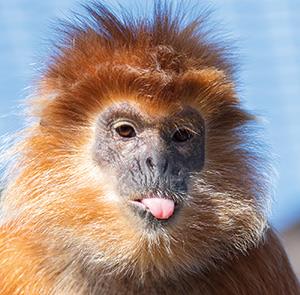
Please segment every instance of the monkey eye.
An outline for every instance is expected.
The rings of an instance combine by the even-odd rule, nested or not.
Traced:
[[[118,134],[120,136],[124,138],[131,138],[136,136],[136,134],[135,130],[133,126],[127,123],[119,123],[116,127],[115,125],[115,130]]]
[[[193,137],[193,135],[191,131],[185,128],[180,128],[175,131],[172,137],[172,140],[176,142],[185,142],[189,140]]]

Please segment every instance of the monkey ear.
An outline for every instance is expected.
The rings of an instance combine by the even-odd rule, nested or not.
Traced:
[[[49,124],[47,124],[45,119],[41,118],[39,122],[39,126],[41,127],[45,127]]]

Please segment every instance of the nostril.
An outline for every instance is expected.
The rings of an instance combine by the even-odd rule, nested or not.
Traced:
[[[176,176],[180,176],[182,173],[181,169],[179,168],[174,168],[172,171],[172,175]]]
[[[154,166],[153,159],[150,157],[149,156],[146,160],[146,163],[149,169],[152,170],[153,170]]]
[[[166,172],[168,168],[168,161],[166,160],[164,165],[163,168],[163,174],[166,173]]]

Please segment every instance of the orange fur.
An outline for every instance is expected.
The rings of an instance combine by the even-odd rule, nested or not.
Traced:
[[[14,156],[7,170],[8,178],[2,204],[0,259],[0,288],[3,294],[276,294],[299,294],[298,284],[282,247],[267,223],[265,209],[269,186],[266,176],[269,172],[268,164],[255,136],[255,117],[243,110],[234,89],[233,69],[224,49],[207,39],[198,29],[201,24],[198,19],[184,27],[167,6],[158,3],[152,21],[136,20],[120,21],[108,10],[100,4],[88,9],[93,22],[70,27],[57,53],[41,78],[36,95],[30,102],[30,113],[36,119],[13,148]],[[192,106],[202,114],[206,129],[206,161],[204,169],[195,179],[195,186],[187,206],[176,222],[167,229],[154,233],[145,231],[131,214],[117,200],[114,190],[115,177],[94,163],[90,154],[98,114],[109,105],[128,100],[153,117],[167,117],[184,105]]]

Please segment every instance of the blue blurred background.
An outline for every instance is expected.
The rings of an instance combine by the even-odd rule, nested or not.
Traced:
[[[266,120],[266,138],[271,144],[276,157],[277,167],[279,174],[271,218],[272,223],[280,230],[284,230],[300,220],[300,43],[300,0],[243,0],[212,1],[206,0],[200,1],[195,0],[190,2],[211,6],[215,11],[213,17],[219,27],[225,29],[237,44],[241,69],[239,93],[248,108],[263,116]],[[22,127],[22,120],[18,115],[17,103],[27,95],[29,91],[24,89],[32,84],[36,72],[49,52],[48,39],[54,35],[50,25],[56,17],[67,17],[71,10],[81,11],[76,0],[0,0],[0,136]],[[134,1],[119,1],[124,5],[130,7]],[[151,1],[136,1],[142,6]],[[109,4],[117,1],[107,0]]]

